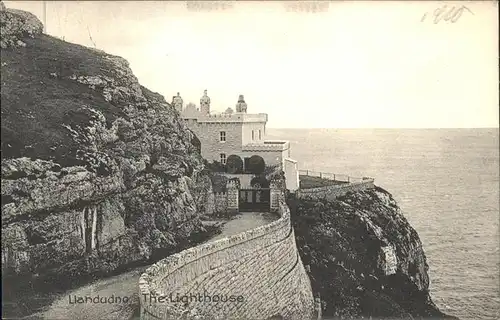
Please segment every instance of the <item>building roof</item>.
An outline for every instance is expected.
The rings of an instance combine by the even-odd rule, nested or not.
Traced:
[[[264,113],[251,114],[245,113],[231,113],[233,114],[225,113],[220,113],[204,114],[196,110],[190,110],[184,109],[180,116],[185,119],[196,119],[200,123],[232,122],[237,123],[244,123],[267,122],[268,118],[268,115]]]

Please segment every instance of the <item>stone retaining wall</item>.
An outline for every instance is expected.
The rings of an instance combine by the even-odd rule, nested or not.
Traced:
[[[288,319],[311,319],[315,308],[310,281],[298,254],[288,208],[280,198],[280,219],[266,225],[186,250],[168,257],[149,268],[141,277],[139,283],[141,310],[141,319],[194,319],[197,315],[201,319],[265,319],[279,315]],[[221,297],[230,300],[225,302],[219,301]]]
[[[297,192],[297,196],[300,198],[310,197],[314,199],[321,199],[334,200],[338,197],[342,196],[348,193],[348,192],[361,191],[374,188],[374,179],[364,179],[360,182],[356,182],[343,185],[336,185],[319,187],[315,188],[305,189],[301,189]]]

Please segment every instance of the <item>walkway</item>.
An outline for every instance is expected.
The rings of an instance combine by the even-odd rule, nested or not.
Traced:
[[[222,229],[222,233],[211,239],[210,241],[216,240],[246,231],[269,223],[278,219],[279,217],[275,214],[270,213],[254,212],[242,212],[233,219],[223,225]]]
[[[94,320],[98,319],[115,320],[130,319],[137,315],[139,306],[138,287],[138,281],[141,274],[148,267],[142,267],[110,278],[99,280],[95,282],[70,291],[58,299],[40,316],[46,319],[54,319]],[[269,213],[247,212],[239,214],[234,218],[223,225],[222,229],[222,233],[207,241],[212,241],[248,230],[271,222],[278,219],[277,215]],[[95,297],[99,295],[101,297],[108,297],[112,296],[124,298],[125,297],[129,298],[130,303],[121,303],[101,304],[85,303],[77,304],[73,303],[75,298],[85,296]]]

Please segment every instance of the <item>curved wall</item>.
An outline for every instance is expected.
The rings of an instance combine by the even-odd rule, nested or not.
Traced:
[[[141,319],[210,319],[265,319],[278,315],[288,319],[312,319],[314,312],[314,300],[309,279],[298,254],[288,207],[281,199],[279,211],[282,217],[272,223],[229,237],[188,249],[158,262],[147,270],[141,277],[139,283],[141,310]]]

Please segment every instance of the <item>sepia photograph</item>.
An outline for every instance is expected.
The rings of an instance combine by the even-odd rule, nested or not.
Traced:
[[[1,183],[2,319],[46,320],[334,320],[500,320],[500,179],[498,1],[0,1],[0,6],[1,56]]]

